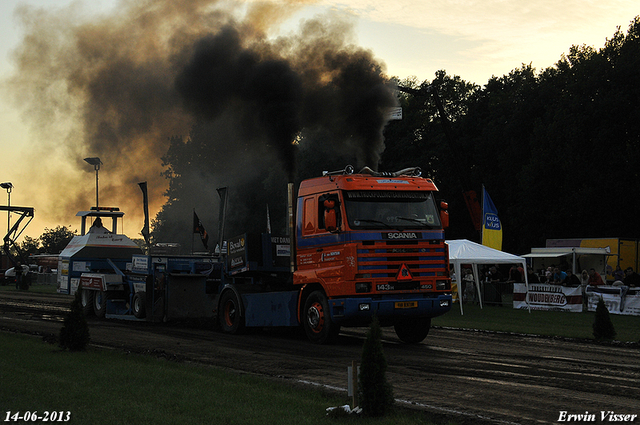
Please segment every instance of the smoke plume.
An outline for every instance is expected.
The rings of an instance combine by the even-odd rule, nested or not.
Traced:
[[[12,54],[18,69],[7,85],[26,119],[39,136],[33,144],[34,154],[46,159],[32,174],[37,189],[38,211],[66,224],[76,212],[93,206],[92,168],[82,160],[88,156],[99,156],[104,164],[100,171],[100,204],[120,205],[130,216],[142,217],[138,181],[148,181],[152,213],[161,209],[169,215],[170,205],[180,199],[190,223],[189,208],[207,209],[197,214],[203,219],[215,217],[215,186],[246,187],[261,181],[259,190],[265,192],[275,179],[289,180],[316,174],[340,160],[377,168],[380,153],[384,150],[382,131],[386,122],[385,111],[397,101],[384,73],[384,66],[373,57],[372,53],[355,45],[351,20],[334,13],[304,21],[294,34],[277,35],[281,24],[310,1],[256,2],[235,2],[212,0],[160,1],[122,0],[112,14],[84,19],[76,3],[65,9],[37,9],[24,6],[15,11],[25,29],[25,38]],[[173,160],[196,145],[198,150],[192,161],[180,169]],[[300,152],[314,158],[314,169],[300,170]],[[180,187],[169,187],[165,176],[179,177]],[[252,206],[235,204],[240,213]]]

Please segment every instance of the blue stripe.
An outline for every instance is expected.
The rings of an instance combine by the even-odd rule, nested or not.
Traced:
[[[319,236],[302,236],[300,227],[298,227],[297,236],[298,234],[298,247],[302,248],[325,245],[341,244],[364,241],[373,241],[388,242],[382,238],[382,232],[374,231],[367,232],[357,231],[343,232],[335,234],[330,234]],[[440,240],[444,240],[444,232],[441,230],[434,230],[430,231],[422,231],[422,239],[410,239],[411,242],[417,241]],[[438,252],[444,252],[444,249],[439,249]]]

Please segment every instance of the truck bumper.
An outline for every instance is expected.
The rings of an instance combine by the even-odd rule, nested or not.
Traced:
[[[452,305],[452,297],[449,293],[431,297],[408,295],[389,296],[383,299],[362,297],[333,299],[329,299],[331,318],[337,324],[345,326],[356,326],[368,323],[375,314],[383,326],[393,324],[394,319],[410,317],[437,317],[449,311]]]

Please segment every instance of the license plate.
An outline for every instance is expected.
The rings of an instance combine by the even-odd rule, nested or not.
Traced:
[[[395,302],[395,307],[396,309],[413,308],[417,308],[418,304],[417,301],[413,301],[409,302]]]

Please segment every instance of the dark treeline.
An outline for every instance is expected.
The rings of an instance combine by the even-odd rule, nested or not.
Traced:
[[[640,238],[639,200],[640,128],[640,18],[636,17],[626,33],[618,29],[601,50],[586,46],[575,46],[553,66],[538,73],[529,65],[524,65],[502,77],[493,77],[481,88],[439,71],[433,81],[421,83],[437,87],[451,122],[454,146],[446,139],[432,99],[402,94],[404,120],[390,122],[385,131],[387,149],[382,156],[382,169],[393,169],[405,165],[408,159],[422,166],[435,181],[450,204],[452,220],[448,238],[467,238],[478,241],[479,235],[473,228],[462,194],[463,190],[475,189],[480,197],[483,183],[494,202],[503,223],[503,250],[521,254],[533,247],[545,246],[546,238],[617,237]],[[415,81],[401,81],[402,85],[419,86]]]
[[[483,183],[493,199],[503,224],[504,250],[522,255],[532,247],[544,246],[546,238],[613,237],[640,238],[640,222],[635,218],[640,206],[638,195],[640,152],[640,18],[636,17],[626,33],[618,29],[601,49],[576,45],[553,66],[538,72],[531,65],[524,65],[501,77],[492,77],[483,88],[440,70],[432,81],[401,80],[398,84],[418,89],[430,85],[437,88],[451,124],[452,139],[446,137],[432,97],[398,93],[404,119],[389,122],[384,131],[385,145],[378,168],[382,170],[394,170],[419,165],[426,175],[434,179],[444,199],[450,203],[451,225],[446,237],[479,240],[479,235],[473,228],[462,194],[463,190],[473,189],[480,195]],[[182,216],[188,224],[193,207],[213,237],[217,237],[217,196],[214,190],[232,180],[235,187],[230,187],[229,236],[239,232],[265,230],[267,204],[275,231],[283,231],[287,172],[268,151],[260,152],[235,144],[232,156],[223,147],[203,150],[211,138],[225,137],[219,130],[199,123],[186,139],[173,138],[169,150],[163,159],[169,181],[168,201],[153,223],[155,242],[175,241],[190,245],[184,223],[178,227],[169,217]],[[305,150],[305,139],[331,137],[331,133],[316,128],[313,132],[302,130],[297,157],[296,180],[319,175],[322,170],[342,169],[348,162],[360,167],[353,153],[336,151],[335,146],[313,142],[314,150]],[[187,191],[184,182],[201,181]],[[251,213],[260,218],[247,220]]]

